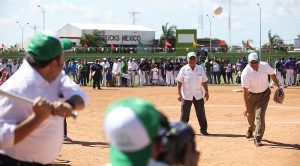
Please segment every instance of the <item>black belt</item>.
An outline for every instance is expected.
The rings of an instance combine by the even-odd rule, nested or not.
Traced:
[[[258,95],[264,93],[268,90],[270,89],[268,87],[265,91],[258,93],[248,92],[251,94]]]
[[[37,163],[34,163],[22,161],[17,160],[3,154],[0,154],[0,166],[45,166],[45,165]],[[51,166],[48,164],[46,164],[46,166]]]

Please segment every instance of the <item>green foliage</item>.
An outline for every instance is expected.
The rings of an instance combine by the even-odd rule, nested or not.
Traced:
[[[166,23],[166,24],[162,26],[162,30],[163,34],[161,34],[159,42],[159,47],[164,47],[164,42],[167,41],[174,47],[175,47],[176,39],[176,26],[173,25],[169,27],[168,26],[169,23]]]
[[[254,41],[251,39],[249,39],[245,41],[243,40],[242,39],[242,44],[245,51],[250,50],[254,50],[254,48],[250,45],[251,44],[249,43]],[[248,45],[247,43],[248,41]]]
[[[270,29],[268,32],[268,36],[269,42],[267,44],[263,45],[263,48],[267,48],[269,50],[279,50],[284,51],[285,49],[285,45],[283,41],[280,37],[279,35],[275,34],[272,35],[272,33]]]
[[[102,47],[106,45],[106,40],[102,37],[104,33],[104,31],[95,30],[91,33],[93,34],[83,34],[83,37],[80,38],[80,42],[83,48],[84,46],[85,48],[85,44],[89,47]]]

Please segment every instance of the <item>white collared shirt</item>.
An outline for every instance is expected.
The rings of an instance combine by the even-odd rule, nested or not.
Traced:
[[[50,115],[39,127],[32,132],[24,139],[14,146],[14,134],[16,125],[27,117],[33,113],[32,104],[21,102],[17,100],[0,96],[0,153],[7,155],[15,159],[23,161],[40,163],[43,164],[48,164],[54,161],[58,157],[63,141],[63,128],[64,118],[59,116],[54,116]],[[62,71],[55,80],[49,83],[35,70],[30,66],[25,59],[19,70],[6,81],[0,88],[4,91],[34,100],[36,97],[41,96],[50,101],[66,100],[75,94],[81,96],[83,99],[86,106],[87,102],[87,95]]]
[[[19,64],[17,63],[14,65],[12,62],[12,69],[11,70],[12,74],[16,72],[18,70],[19,66]]]
[[[263,92],[269,87],[268,76],[268,75],[272,75],[275,74],[274,70],[268,63],[264,62],[259,62],[259,64],[258,71],[253,70],[249,64],[247,64],[247,65],[242,72],[241,77],[242,87],[247,88],[248,88],[248,91],[254,93],[259,93]]]
[[[138,69],[138,65],[133,61],[128,61],[128,69],[129,71],[136,70]]]
[[[105,69],[109,68],[110,67],[110,63],[108,61],[104,62],[104,61],[99,64]]]
[[[189,65],[189,63],[181,68],[176,79],[178,81],[182,83],[181,93],[184,100],[193,100],[193,96],[197,100],[201,99],[204,96],[202,83],[207,81],[208,79],[203,69],[200,65],[196,65],[196,67],[192,70]]]
[[[113,74],[117,74],[121,73],[121,63],[119,62],[114,62],[113,65],[112,72]]]

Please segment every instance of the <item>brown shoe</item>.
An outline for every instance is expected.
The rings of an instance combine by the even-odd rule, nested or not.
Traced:
[[[263,146],[263,145],[260,140],[258,140],[254,139],[254,143],[256,146],[257,147]]]
[[[253,137],[253,132],[248,130],[246,134],[246,138],[248,139]]]

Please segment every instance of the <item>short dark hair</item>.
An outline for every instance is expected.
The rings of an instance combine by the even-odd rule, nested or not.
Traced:
[[[26,54],[26,57],[25,57],[29,64],[34,68],[43,68],[47,66],[48,64],[54,60],[60,60],[60,57],[63,55],[58,56],[53,59],[52,59],[45,61],[39,61],[33,58],[30,54]]]

